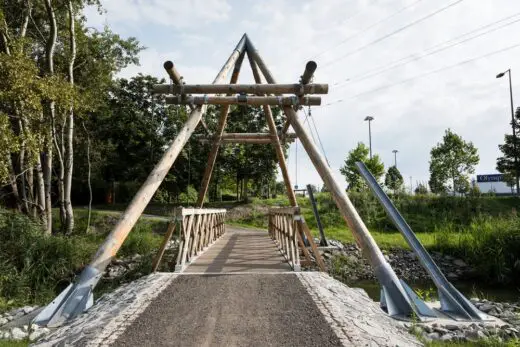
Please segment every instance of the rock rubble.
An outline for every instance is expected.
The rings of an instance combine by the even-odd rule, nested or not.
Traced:
[[[355,282],[361,280],[375,280],[374,273],[370,265],[363,256],[359,247],[354,244],[344,244],[335,240],[328,240],[329,244],[335,249],[327,249],[322,254],[328,264],[328,268],[332,270],[334,275],[349,283]],[[429,279],[429,276],[420,264],[416,256],[412,251],[394,248],[390,250],[383,250],[384,257],[390,264],[396,273],[398,277],[408,282],[415,282]],[[444,255],[438,252],[432,252],[431,256],[436,263],[450,281],[465,280],[474,277],[476,270],[467,264],[461,259],[455,258],[449,255]]]

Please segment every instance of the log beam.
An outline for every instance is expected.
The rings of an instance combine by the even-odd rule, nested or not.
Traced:
[[[235,140],[246,139],[271,140],[273,135],[269,133],[224,133],[220,136],[222,140],[228,140],[237,139]],[[209,136],[200,134],[196,134],[192,136],[196,139],[214,139],[219,138],[216,136]],[[289,133],[284,136],[286,139],[295,139],[297,134],[293,133]]]
[[[245,95],[227,96],[192,96],[178,95],[176,96],[170,96],[166,97],[166,104],[175,104],[188,105],[192,104],[197,105],[205,105],[209,104],[224,105],[235,105],[233,104],[260,106],[258,105],[287,106],[297,106],[301,105],[308,106],[312,106],[321,105],[321,97],[309,96],[300,97],[294,96],[249,96]]]
[[[183,77],[179,74],[174,65],[172,61],[166,61],[163,65],[163,66],[165,70],[168,74],[170,78],[175,85],[182,85],[183,83]],[[164,86],[168,86],[170,85],[166,85]]]
[[[227,144],[273,144],[271,137],[261,138],[229,138],[223,137],[220,141],[220,145]],[[214,137],[198,137],[198,141],[203,144],[214,143]],[[290,137],[280,138],[280,143],[292,143],[296,139],[295,135]]]
[[[310,84],[307,83],[309,83],[313,76],[315,71],[317,68],[317,63],[313,61],[309,61],[306,65],[305,69],[300,81],[304,88]]]
[[[156,84],[153,88],[153,93],[162,94],[238,94],[242,93],[259,95],[270,94],[293,94],[297,95],[312,94],[328,94],[328,84],[278,84],[222,84],[218,85],[206,84],[198,84],[192,85],[175,83],[175,85],[165,84]],[[178,75],[173,74],[175,78]],[[165,70],[170,74],[169,70]]]

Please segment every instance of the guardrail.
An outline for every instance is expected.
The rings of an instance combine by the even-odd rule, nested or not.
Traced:
[[[167,245],[175,230],[179,230],[180,235],[180,239],[177,257],[175,267],[175,272],[182,272],[185,268],[187,263],[189,263],[199,254],[222,236],[225,232],[225,219],[226,209],[182,208],[177,208],[174,212],[174,219],[169,226],[153,265],[153,271],[157,270]]]
[[[316,262],[322,271],[326,271],[325,265],[308,227],[306,224],[299,207],[288,207],[284,208],[273,208],[269,210],[269,225],[268,230],[271,237],[276,243],[282,253],[287,259],[294,271],[301,271],[300,250],[302,251],[308,264],[312,262],[311,254],[305,245],[304,238],[308,241]]]

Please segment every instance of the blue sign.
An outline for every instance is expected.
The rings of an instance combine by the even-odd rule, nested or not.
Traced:
[[[477,182],[502,182],[503,180],[503,175],[501,174],[490,174],[488,175],[477,175]]]

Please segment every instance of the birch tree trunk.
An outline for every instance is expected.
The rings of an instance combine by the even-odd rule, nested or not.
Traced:
[[[87,169],[88,167],[87,176],[87,182],[89,190],[89,194],[88,215],[86,231],[88,233],[90,230],[91,215],[92,209],[92,204],[93,198],[91,182],[91,170],[90,149],[90,138],[89,133],[84,123],[82,124],[84,129],[87,139]]]
[[[46,234],[52,234],[52,203],[51,196],[53,145],[53,125],[55,117],[55,102],[51,99],[47,105],[48,114],[49,118],[47,136],[45,140],[45,155],[43,163],[43,169],[45,189],[45,203],[46,225]],[[46,47],[47,72],[50,76],[54,74],[54,55],[57,37],[57,24],[54,9],[50,0],[44,0],[48,19],[49,21],[49,36],[47,40]]]
[[[74,215],[71,200],[71,192],[73,168],[73,148],[74,126],[74,114],[73,103],[71,100],[67,122],[66,144],[65,153],[65,170],[64,193],[64,197],[66,220],[66,226],[65,230],[68,235],[73,231],[74,225]],[[68,3],[69,25],[70,47],[70,55],[68,67],[68,75],[69,83],[74,87],[74,71],[73,71],[76,55],[75,24],[75,16],[72,2],[69,0]]]
[[[20,201],[20,197],[16,179],[15,168],[14,168],[12,159],[10,154],[7,154],[7,162],[9,166],[9,181],[14,199],[16,204],[17,210],[21,212],[22,210],[22,206]]]
[[[47,226],[47,216],[45,210],[45,184],[41,157],[39,154],[37,157],[36,169],[37,177],[37,185],[36,189],[37,191],[37,205],[38,213],[40,216],[43,224]]]

